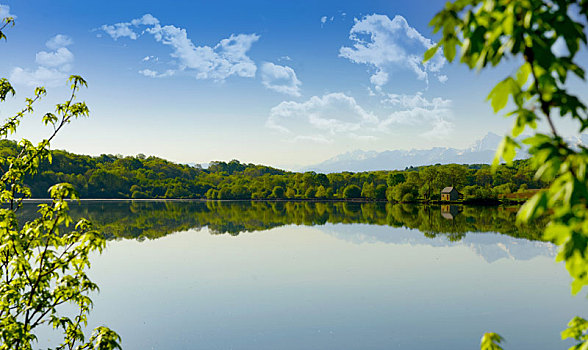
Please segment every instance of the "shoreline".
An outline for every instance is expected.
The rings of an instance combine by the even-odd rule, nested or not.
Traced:
[[[190,199],[157,198],[149,199],[144,198],[140,199],[124,198],[86,198],[82,199],[65,199],[69,202],[135,202],[298,202],[321,203],[335,203],[339,202],[348,203],[376,203],[433,205],[456,205],[479,206],[494,206],[496,207],[506,205],[520,205],[525,202],[509,201],[502,201],[493,199],[485,200],[446,201],[435,200],[431,201],[395,202],[384,200],[350,199],[204,199],[200,198]],[[52,202],[52,198],[28,198],[23,200],[23,203],[45,203]]]

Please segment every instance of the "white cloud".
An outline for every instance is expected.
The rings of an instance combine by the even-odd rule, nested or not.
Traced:
[[[53,67],[58,69],[61,71],[69,71],[71,68],[71,64],[74,59],[73,53],[66,48],[62,47],[52,52],[41,51],[36,54],[36,60],[37,64],[47,67]]]
[[[389,78],[389,74],[386,72],[382,70],[378,70],[377,72],[370,77],[370,82],[378,87],[382,86],[382,85],[386,84]]]
[[[64,85],[66,82],[67,74],[57,69],[53,69],[44,67],[38,67],[33,70],[29,70],[17,67],[12,70],[10,77],[10,81],[16,85],[23,85],[36,87],[37,86],[45,86],[52,87]]]
[[[154,56],[147,56],[142,59],[143,62],[154,61],[156,62],[159,61],[158,57]]]
[[[15,67],[12,71],[10,76],[10,80],[17,85],[36,86],[48,86],[50,87],[64,85],[71,69],[74,58],[73,53],[65,47],[71,45],[74,41],[68,36],[60,34],[53,37],[46,42],[46,46],[55,51],[39,51],[36,55],[36,63],[39,65],[33,69],[27,69],[19,67]]]
[[[9,17],[16,18],[16,16],[15,15],[10,13],[10,6],[6,5],[0,4],[0,20],[4,18]]]
[[[440,98],[442,97],[436,97],[430,100],[424,97],[422,93],[419,92],[414,95],[400,94],[388,94],[383,102],[396,106],[399,106],[403,108],[420,108],[439,109],[443,109],[451,107],[451,100]]]
[[[452,113],[450,108],[453,101],[437,97],[430,99],[425,98],[421,92],[414,95],[407,95],[389,94],[383,102],[397,108],[379,123],[381,129],[390,131],[398,127],[405,126],[409,126],[417,128],[431,128],[420,135],[429,138],[445,138],[452,132],[454,127]]]
[[[285,101],[272,108],[265,126],[287,135],[286,141],[311,141],[320,143],[340,141],[344,142],[353,139],[363,141],[371,141],[394,132],[409,133],[428,138],[445,138],[450,135],[454,127],[450,100],[437,97],[429,99],[418,93],[414,95],[406,95],[390,94],[381,102],[394,110],[380,117],[360,106],[354,98],[342,93],[330,93],[321,97],[315,96],[304,102]]]
[[[438,78],[439,82],[444,83],[448,80],[448,76],[446,75],[440,75],[436,78]]]
[[[322,16],[320,20],[321,24],[321,28],[322,27],[327,23],[327,21],[333,22],[335,18],[334,16],[328,17],[326,16]]]
[[[142,33],[152,34],[156,41],[173,48],[171,55],[177,62],[176,71],[183,71],[194,76],[198,79],[212,79],[216,81],[222,81],[229,77],[234,75],[242,77],[255,77],[257,66],[246,54],[251,48],[252,44],[259,40],[259,34],[238,34],[222,40],[214,46],[196,46],[189,37],[185,29],[171,25],[162,26],[157,18],[148,14],[138,19],[113,25],[104,25],[100,28],[116,40],[121,37],[128,37],[132,39],[137,39],[139,35],[133,28],[143,26],[148,26]]]
[[[428,63],[422,63],[423,54],[429,48],[434,45],[433,41],[425,37],[407,23],[403,16],[395,16],[391,21],[388,16],[375,14],[366,16],[360,20],[356,20],[350,31],[349,37],[354,43],[352,47],[340,47],[339,57],[346,58],[355,63],[368,65],[377,70],[369,80],[376,86],[382,86],[388,82],[390,72],[394,69],[412,70],[420,80],[428,80],[429,73],[437,76],[446,62],[440,51]]]
[[[171,76],[175,74],[175,70],[166,70],[166,71],[162,73],[152,70],[148,69],[144,69],[139,71],[139,73],[147,77],[156,78],[160,78],[167,77]]]
[[[454,124],[451,122],[442,118],[437,118],[432,121],[433,126],[430,130],[426,132],[421,135],[422,137],[427,138],[445,139],[450,136],[454,129]]]
[[[138,19],[133,19],[130,23],[134,26],[147,25],[147,26],[151,25],[155,25],[159,24],[159,20],[150,14],[145,14],[145,15]]]
[[[261,77],[263,85],[268,88],[282,93],[294,96],[300,96],[300,85],[302,84],[298,79],[295,72],[291,67],[278,65],[268,62],[264,62],[261,67]]]
[[[366,129],[370,129],[376,126],[378,121],[377,117],[359,106],[354,98],[341,93],[332,93],[320,97],[314,96],[305,102],[284,101],[271,109],[269,117],[266,122],[266,126],[284,133],[290,135],[292,140],[309,140],[317,142],[331,142],[335,136],[353,136],[360,135]]]
[[[116,40],[122,37],[127,37],[135,41],[138,37],[138,34],[134,30],[130,28],[131,24],[129,23],[118,23],[113,25],[104,25],[99,28],[107,33],[112,39]]]
[[[116,40],[122,37],[127,37],[135,41],[140,35],[133,29],[139,26],[144,25],[150,26],[159,24],[159,20],[150,14],[146,14],[140,18],[134,19],[129,22],[125,22],[117,23],[113,25],[103,25],[99,28],[111,36],[112,39]]]
[[[60,48],[64,48],[73,44],[73,42],[72,38],[66,35],[60,34],[58,34],[47,41],[46,44],[47,47],[52,50],[56,50]]]

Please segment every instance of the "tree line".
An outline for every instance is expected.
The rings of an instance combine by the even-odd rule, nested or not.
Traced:
[[[51,161],[45,160],[40,165],[37,173],[26,178],[25,183],[30,189],[33,198],[47,198],[47,189],[53,184],[65,182],[72,184],[82,198],[159,199],[267,200],[362,200],[404,202],[439,200],[441,190],[448,186],[456,187],[464,196],[465,200],[494,200],[505,195],[546,187],[546,183],[534,179],[534,170],[527,160],[516,161],[511,166],[501,165],[493,172],[490,166],[484,164],[464,165],[454,164],[411,167],[401,171],[342,172],[325,174],[313,172],[291,172],[263,165],[245,164],[235,160],[228,162],[214,161],[206,168],[174,163],[161,158],[139,154],[135,156],[106,155],[94,156],[80,155],[55,149],[51,154]],[[19,153],[19,146],[13,141],[3,139],[0,143],[0,156],[11,157]]]

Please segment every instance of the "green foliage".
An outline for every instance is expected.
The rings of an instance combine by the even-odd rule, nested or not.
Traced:
[[[504,340],[501,336],[495,333],[485,333],[482,338],[481,343],[481,350],[502,350],[502,348],[499,344]]]
[[[364,182],[362,188],[361,193],[361,197],[368,199],[374,199],[376,198],[375,187],[373,183],[370,183]]]
[[[101,252],[105,245],[104,239],[86,219],[80,219],[75,225],[69,214],[68,199],[77,199],[78,195],[71,184],[64,183],[53,185],[49,190],[52,203],[38,205],[38,214],[35,219],[20,223],[17,214],[24,198],[30,197],[31,191],[24,183],[25,178],[37,174],[42,162],[51,162],[50,143],[61,129],[73,119],[88,116],[89,110],[85,103],[76,101],[76,94],[80,87],[88,86],[80,76],[70,76],[71,94],[66,102],[56,105],[55,113],[46,113],[41,120],[46,125],[51,125],[53,130],[49,137],[36,145],[25,139],[21,140],[14,151],[3,152],[0,158],[0,269],[0,349],[31,349],[37,340],[35,333],[40,326],[49,326],[62,333],[62,341],[58,349],[119,349],[119,335],[105,327],[98,327],[89,339],[85,341],[84,331],[92,304],[89,294],[98,290],[98,286],[90,280],[86,273],[90,263],[90,255],[95,251]],[[26,99],[24,108],[0,127],[0,139],[14,133],[22,118],[34,112],[33,106],[45,93],[45,88],[36,88],[34,97]],[[8,94],[14,95],[15,91],[7,80],[0,79],[0,101],[4,101]],[[0,27],[0,38],[6,38],[1,30],[14,21],[9,18],[3,20],[4,25]],[[72,317],[65,311],[63,306],[74,307],[76,311]]]
[[[388,174],[387,183],[387,185],[390,187],[397,185],[405,181],[406,181],[405,176],[403,173],[395,172]]]
[[[402,198],[401,202],[405,203],[409,203],[414,201],[415,200],[415,196],[411,193],[407,193],[403,195]]]
[[[492,193],[491,188],[506,184],[514,192],[523,184],[532,189],[545,187],[548,182],[534,178],[534,171],[528,161],[514,161],[511,166],[499,165],[493,174],[488,165],[466,165],[450,164],[413,168],[408,171],[376,171],[356,173],[349,172],[326,174],[288,172],[260,165],[232,162],[229,176],[228,163],[216,162],[212,170],[172,163],[156,157],[127,157],[108,155],[93,157],[73,154],[63,151],[51,151],[51,161],[41,161],[37,175],[25,177],[25,183],[34,198],[45,198],[48,187],[55,183],[66,182],[74,184],[81,196],[87,198],[147,198],[194,199],[198,198],[232,200],[237,199],[345,199],[343,192],[348,185],[357,185],[361,190],[359,198],[366,200],[381,200],[400,201],[402,197],[394,199],[390,193],[396,186],[407,183],[419,190],[413,193],[415,200],[438,200],[441,189],[447,186],[455,186],[461,191],[461,186],[491,187],[483,193]],[[0,155],[17,155],[22,148],[14,141],[0,140]],[[273,194],[275,187],[281,187],[284,191],[283,197]],[[480,200],[494,198],[494,194]]]
[[[406,181],[408,182],[401,183],[391,188],[391,196],[394,201],[399,202],[410,202],[414,201],[418,194],[419,189],[417,183]]]
[[[378,184],[375,190],[375,199],[378,200],[386,200],[386,194],[387,186],[383,184]]]
[[[316,190],[312,187],[308,187],[305,193],[305,198],[310,199],[315,198]]]
[[[12,17],[4,17],[6,18],[2,18],[0,22],[0,39],[4,39],[6,40],[7,38],[3,31],[4,29],[10,25],[10,26],[14,26],[14,18]]]
[[[327,191],[324,186],[323,187],[322,185],[318,187],[316,193],[315,192],[315,197],[318,199],[325,199],[328,197],[327,192]]]
[[[566,339],[570,338],[575,339],[579,343],[569,349],[572,350],[582,350],[586,348],[585,344],[588,340],[588,321],[580,317],[576,317],[568,323],[568,327],[561,335],[562,339]]]
[[[360,198],[361,196],[361,189],[356,185],[350,185],[346,187],[343,193],[343,197],[347,199]]]
[[[275,186],[272,191],[272,194],[274,198],[281,199],[285,198],[285,193],[283,187],[279,186]]]
[[[549,134],[538,133],[522,141],[530,146],[531,164],[536,171],[535,178],[550,184],[548,190],[539,192],[519,210],[518,221],[525,222],[536,219],[542,215],[549,215],[550,222],[545,232],[546,237],[561,246],[558,259],[566,262],[566,267],[573,278],[572,293],[578,293],[588,282],[588,181],[586,174],[588,159],[588,149],[582,146],[574,147],[567,144],[560,135],[553,120],[556,115],[575,121],[579,134],[588,128],[588,111],[586,105],[569,90],[568,77],[574,75],[581,80],[585,80],[585,70],[575,62],[578,53],[587,43],[585,23],[588,19],[588,0],[561,0],[555,1],[533,0],[458,0],[445,6],[431,21],[434,30],[443,32],[441,40],[424,57],[429,60],[439,47],[443,47],[445,56],[450,62],[455,58],[456,46],[461,49],[459,60],[471,68],[482,69],[490,65],[496,66],[508,58],[517,57],[521,63],[515,74],[506,77],[493,88],[488,96],[495,113],[508,106],[510,99],[513,110],[505,115],[515,119],[511,135],[505,137],[496,154],[495,167],[501,158],[511,164],[519,143],[514,139],[528,128],[535,130],[539,121],[545,123],[549,129]],[[558,54],[553,47],[559,39],[564,43],[568,53]],[[576,348],[588,349],[588,338],[576,337],[581,342]],[[576,330],[565,335],[577,334],[579,319],[574,319],[570,324]]]

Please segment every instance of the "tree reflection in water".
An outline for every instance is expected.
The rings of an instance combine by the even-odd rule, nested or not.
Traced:
[[[365,224],[407,228],[420,230],[427,237],[432,238],[442,235],[451,241],[460,241],[467,233],[480,232],[496,232],[518,238],[533,240],[541,240],[545,221],[538,221],[528,226],[515,225],[518,207],[479,207],[450,205],[444,206],[431,206],[383,203],[333,202],[258,202],[240,201],[236,202],[216,201],[85,201],[79,204],[71,204],[72,217],[87,217],[110,239],[156,239],[175,232],[207,227],[212,234],[224,234],[237,235],[242,232],[260,231],[286,225],[305,225],[309,226],[331,224]],[[35,216],[36,204],[28,203],[24,206],[22,216]]]

